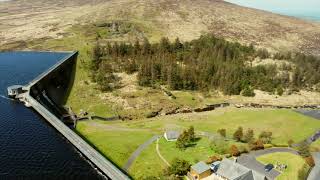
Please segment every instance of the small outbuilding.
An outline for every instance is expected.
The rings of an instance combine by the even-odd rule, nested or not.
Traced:
[[[170,130],[172,131],[166,131],[164,134],[164,136],[167,141],[175,141],[179,138],[180,134],[180,132],[176,131],[174,131]]]
[[[12,86],[11,86],[7,88],[8,94],[9,97],[13,98],[22,93],[23,91],[22,87],[24,86],[18,85],[14,85]]]
[[[202,161],[198,163],[192,166],[191,165],[190,172],[188,175],[190,180],[191,179],[200,180],[206,178],[212,174],[212,172],[210,166],[209,166],[204,162]]]

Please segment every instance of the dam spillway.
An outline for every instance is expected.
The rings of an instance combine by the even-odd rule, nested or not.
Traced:
[[[77,56],[78,52],[67,52],[61,60],[55,63],[48,69],[23,86],[23,93],[18,95],[18,98],[33,108],[37,112],[62,135],[84,156],[97,168],[106,176],[111,179],[130,179],[125,174],[99,153],[67,126],[59,119],[63,112],[60,105],[64,104],[67,96],[73,83]]]

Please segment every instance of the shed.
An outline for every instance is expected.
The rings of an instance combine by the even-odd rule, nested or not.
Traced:
[[[180,134],[180,132],[176,131],[166,131],[164,134],[165,139],[168,141],[175,141],[179,138]]]
[[[22,87],[21,85],[15,85],[11,86],[7,88],[8,94],[9,97],[13,97],[17,96],[17,95],[22,93],[23,92]]]
[[[190,174],[191,175],[193,179],[197,179],[198,180],[203,179],[211,175],[212,173],[210,168],[207,164],[202,161],[192,166],[191,165]]]

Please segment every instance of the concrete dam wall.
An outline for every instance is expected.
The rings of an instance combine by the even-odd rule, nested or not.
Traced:
[[[38,77],[33,81],[29,83],[30,89],[30,95],[43,105],[55,115],[60,119],[61,116],[66,113],[62,106],[64,105],[72,87],[73,86],[76,68],[77,57],[78,53],[75,52],[59,62],[53,67]]]
[[[25,92],[19,95],[18,98],[26,104],[34,109],[41,115],[59,132],[71,143],[109,179],[118,180],[125,180],[130,178],[110,161],[104,157],[92,147],[61,120],[64,115],[69,114],[63,106],[69,94],[74,82],[76,67],[76,63],[78,52],[73,52],[62,60],[40,75],[23,88]]]

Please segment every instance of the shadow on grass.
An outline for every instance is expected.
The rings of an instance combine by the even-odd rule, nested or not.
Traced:
[[[77,134],[85,141],[93,148],[105,158],[109,161],[115,166],[122,172],[127,175],[130,179],[133,179],[133,177],[125,171],[119,166],[111,160],[97,148],[96,148],[94,144],[92,143],[87,139],[80,133],[76,130],[73,131]]]

